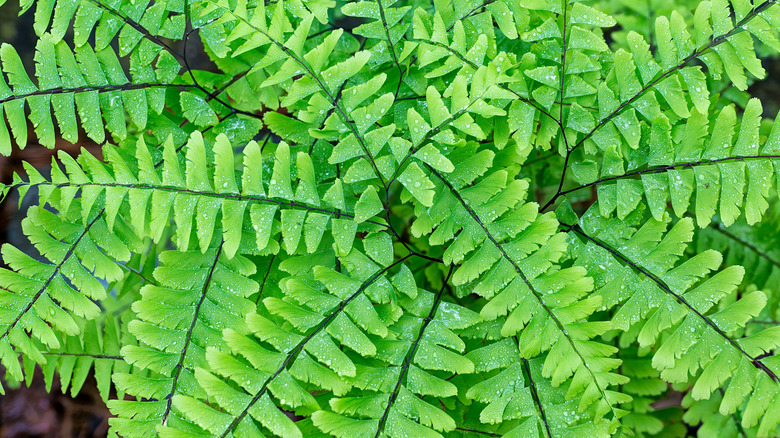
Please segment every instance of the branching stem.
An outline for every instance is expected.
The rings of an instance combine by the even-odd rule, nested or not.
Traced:
[[[557,191],[549,201],[542,207],[541,211],[546,211],[558,198],[564,194],[562,190],[569,164],[571,154],[582,145],[590,138],[602,127],[618,115],[630,105],[641,97],[649,90],[654,87],[667,77],[681,69],[690,62],[698,58],[705,52],[726,41],[728,38],[741,31],[744,26],[760,13],[775,4],[779,0],[768,0],[756,7],[741,20],[728,32],[711,40],[708,44],[690,54],[676,65],[661,73],[654,79],[649,82],[630,98],[623,102],[613,111],[601,120],[570,149],[567,147],[567,152],[564,166]]]
[[[268,378],[252,399],[248,402],[245,408],[238,414],[227,428],[220,434],[220,438],[225,438],[243,419],[247,415],[249,411],[261,398],[266,392],[270,383],[284,371],[285,371],[307,344],[310,341],[319,333],[328,326],[328,324],[346,308],[346,306],[362,293],[379,278],[391,269],[406,260],[413,255],[410,254],[398,260],[376,273],[359,287],[357,291],[341,302],[341,304],[325,317],[296,347],[292,349],[276,372]]]
[[[729,336],[709,318],[703,314],[689,303],[681,294],[676,293],[661,279],[643,267],[604,242],[587,234],[579,225],[575,224],[571,225],[565,224],[561,224],[563,228],[573,231],[598,246],[604,249],[616,258],[630,266],[636,271],[648,277],[662,290],[674,298],[675,300],[697,316],[703,322],[741,354],[747,358],[756,368],[762,371],[770,377],[773,381],[778,382],[778,377],[773,371],[760,361],[760,359],[749,354],[733,339]]]
[[[426,329],[434,317],[455,267],[455,265],[451,265],[442,286],[436,296],[429,312],[428,316],[424,319],[417,337],[411,346],[402,365],[397,382],[389,398],[382,416],[379,421],[376,433],[374,438],[378,438],[384,429],[387,420],[391,409],[395,402],[418,348]]]

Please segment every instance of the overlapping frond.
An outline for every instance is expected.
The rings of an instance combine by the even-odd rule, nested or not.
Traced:
[[[226,133],[232,140],[241,129],[259,129],[262,125],[256,112],[263,106],[239,104],[235,106],[228,101],[237,94],[225,95],[225,89],[241,80],[247,72],[234,79],[222,80],[216,76],[192,70],[186,57],[187,40],[184,36],[188,4],[180,2],[156,2],[152,5],[143,2],[81,0],[36,3],[35,29],[39,36],[37,45],[35,83],[30,80],[13,48],[5,44],[1,58],[11,86],[0,80],[0,104],[4,105],[11,133],[22,149],[28,142],[25,120],[25,100],[30,109],[28,118],[33,124],[39,143],[51,148],[59,137],[74,144],[78,139],[78,126],[82,127],[89,138],[100,144],[106,140],[106,130],[118,141],[124,140],[128,133],[137,135],[145,129],[181,136],[196,128],[206,130],[215,127],[215,134]],[[8,155],[11,145],[5,124],[0,125],[0,153]],[[178,105],[183,111],[175,119],[161,113],[169,105]],[[66,29],[73,22],[73,52],[64,38]],[[173,88],[178,91],[176,104],[172,103],[165,90]],[[175,48],[171,41],[182,40],[184,51]],[[23,12],[34,3],[30,2],[22,5]],[[111,42],[116,42],[119,51],[115,53]],[[79,125],[73,111],[74,105],[80,121]],[[53,117],[57,120],[58,131],[54,129]],[[186,132],[180,128],[187,121]]]
[[[566,248],[565,235],[556,231],[558,224],[551,214],[539,215],[537,203],[525,203],[527,181],[510,178],[508,172],[497,163],[497,153],[488,149],[461,150],[447,155],[455,170],[445,174],[426,164],[426,170],[432,174],[436,190],[431,207],[417,203],[418,219],[412,227],[413,232],[430,236],[431,243],[449,245],[443,256],[444,262],[460,264],[453,274],[452,283],[464,289],[460,294],[474,293],[486,299],[480,312],[493,328],[485,345],[469,353],[478,371],[516,375],[521,365],[520,361],[546,355],[541,374],[556,387],[568,382],[568,398],[579,396],[578,411],[588,414],[568,416],[565,426],[575,426],[581,423],[605,423],[598,426],[601,436],[614,431],[622,414],[616,405],[627,400],[624,396],[608,388],[626,381],[614,371],[621,362],[612,357],[617,349],[591,339],[611,328],[610,323],[586,321],[601,303],[598,297],[588,296],[593,284],[581,268],[561,268]],[[507,388],[498,376],[484,393],[493,394],[492,398],[481,397],[478,401],[488,404],[483,418],[485,422],[495,423],[516,418],[515,409],[507,409],[506,404],[515,397],[515,391],[528,395],[528,389],[521,381],[517,387]],[[476,169],[476,160],[480,160],[480,171],[465,174],[458,169]],[[539,399],[540,408],[549,401]],[[556,430],[565,425],[556,422]],[[509,350],[498,352],[492,350],[502,348]]]
[[[149,373],[120,373],[113,377],[120,390],[136,397],[135,401],[114,400],[108,404],[117,418],[111,420],[114,430],[123,436],[137,437],[155,436],[157,426],[181,423],[180,413],[173,408],[173,398],[181,395],[196,396],[205,392],[194,373],[197,367],[206,366],[206,348],[229,351],[228,345],[222,337],[222,331],[229,328],[239,333],[248,333],[243,318],[254,310],[254,302],[245,299],[259,290],[258,284],[246,277],[256,272],[254,264],[239,255],[229,259],[224,252],[224,245],[220,244],[204,253],[175,251],[160,254],[161,265],[156,268],[154,275],[159,284],[143,286],[140,299],[134,302],[132,309],[138,317],[128,325],[130,333],[138,339],[139,344],[122,347],[121,354],[127,363]]]
[[[274,112],[267,113],[264,117],[265,122],[274,133],[285,132],[283,136],[296,143],[311,142],[308,150],[313,150],[317,139],[333,140],[335,136],[344,133],[342,149],[347,149],[351,155],[354,148],[366,157],[364,163],[384,187],[387,169],[391,164],[377,156],[377,151],[383,148],[392,132],[375,130],[367,132],[370,127],[387,112],[393,102],[392,94],[382,96],[370,105],[365,101],[375,93],[382,83],[367,85],[345,92],[346,82],[363,68],[372,56],[369,50],[354,50],[343,60],[329,58],[343,33],[340,29],[332,31],[316,46],[304,52],[308,34],[317,13],[306,13],[297,27],[291,28],[283,1],[277,4],[269,21],[263,5],[250,10],[243,2],[234,6],[221,3],[202,2],[200,13],[204,18],[215,17],[208,25],[212,27],[236,26],[231,35],[224,43],[224,54],[239,55],[245,51],[265,47],[267,52],[260,66],[281,61],[272,75],[262,82],[261,87],[280,87],[286,94],[280,101],[281,106],[298,109],[297,120]],[[236,49],[228,45],[233,36],[247,40]],[[355,94],[346,104],[340,102],[342,92]],[[362,103],[365,108],[357,108]]]
[[[106,298],[106,289],[99,279],[111,282],[121,280],[125,275],[116,262],[128,260],[131,254],[126,242],[133,240],[127,229],[111,233],[102,215],[92,215],[84,225],[63,220],[42,207],[32,207],[23,223],[24,230],[41,255],[43,260],[37,260],[7,243],[2,250],[3,260],[11,269],[0,269],[0,292],[3,304],[0,316],[0,360],[15,380],[22,380],[24,375],[18,359],[21,354],[40,364],[47,364],[46,350],[56,351],[67,347],[67,342],[73,342],[70,337],[83,334],[85,322],[100,315],[101,309],[94,301]]]
[[[774,437],[780,424],[778,278],[780,259],[774,248],[780,205],[774,198],[780,153],[780,127],[762,117],[762,104],[740,92],[766,74],[758,57],[779,48],[780,9],[774,0],[651,1],[643,6],[610,0],[585,3],[549,0],[363,1],[339,4],[331,0],[235,1],[25,0],[22,11],[35,7],[36,69],[29,75],[11,45],[0,46],[0,153],[26,145],[28,120],[42,145],[78,140],[81,129],[103,152],[58,153],[48,174],[28,164],[0,194],[38,192],[23,229],[42,254],[40,262],[6,245],[0,275],[0,358],[12,381],[28,380],[37,364],[49,383],[58,375],[64,388],[76,393],[92,372],[104,397],[114,392],[112,433],[132,437],[364,437],[442,436],[583,437],[684,435],[686,423],[704,432]],[[192,38],[198,38],[219,72],[197,71],[191,65]],[[684,394],[682,407],[656,411],[676,390]]]
[[[721,413],[732,414],[747,401],[742,418],[743,427],[752,427],[760,422],[758,433],[763,436],[773,433],[780,420],[770,403],[773,399],[778,400],[778,357],[771,354],[780,340],[776,326],[742,335],[742,331],[749,320],[758,315],[766,303],[766,295],[757,290],[738,297],[734,293],[744,274],[744,267],[731,266],[721,270],[722,255],[714,250],[703,251],[678,264],[693,236],[694,226],[691,218],[683,218],[667,230],[670,221],[667,215],[661,222],[651,218],[638,227],[601,217],[595,205],[577,224],[571,224],[572,243],[577,245],[577,263],[585,267],[596,283],[605,308],[615,310],[612,319],[614,326],[622,331],[621,342],[625,346],[636,341],[643,348],[659,343],[653,354],[652,366],[661,371],[661,377],[671,383],[692,385],[691,396],[696,400],[709,399],[714,391],[724,387],[726,393],[720,407]],[[754,386],[767,394],[749,394]]]
[[[456,376],[467,375],[474,372],[474,363],[467,357],[463,357],[466,346],[456,333],[480,321],[481,317],[474,312],[442,299],[447,285],[445,281],[437,295],[415,287],[410,271],[402,269],[392,280],[399,293],[399,305],[405,314],[388,329],[396,340],[398,352],[393,358],[377,356],[379,360],[363,362],[353,380],[354,390],[345,396],[331,399],[329,405],[331,412],[324,410],[313,413],[312,420],[320,429],[338,437],[359,436],[397,436],[405,432],[424,437],[439,437],[456,429],[457,423],[440,405],[451,408],[458,404],[458,389],[450,380]]]
[[[321,254],[322,264],[312,269],[300,270],[302,258],[289,258],[279,267],[293,275],[281,282],[281,296],[263,296],[261,307],[246,318],[247,334],[232,328],[223,331],[223,338],[232,351],[225,352],[209,347],[206,352],[208,367],[197,368],[195,375],[206,391],[204,395],[174,396],[173,405],[206,434],[217,436],[257,434],[262,430],[281,436],[302,436],[301,429],[279,409],[312,416],[314,422],[323,430],[341,436],[348,430],[364,432],[379,420],[353,420],[320,410],[330,408],[339,413],[380,418],[376,411],[387,387],[402,377],[401,366],[413,344],[411,331],[423,321],[403,316],[399,303],[415,299],[421,313],[431,310],[425,306],[433,301],[433,294],[419,292],[407,267],[389,277],[410,255],[401,258],[368,256],[354,247],[349,253],[339,257],[341,272],[333,263],[332,253]],[[431,341],[424,344],[428,351],[417,355],[419,364],[426,368],[449,370],[453,365],[442,354],[447,350]],[[362,399],[369,404],[361,409],[360,399],[343,398],[357,390],[380,393],[372,404],[369,397]],[[392,414],[392,424],[407,421],[397,416],[401,413],[416,419],[413,409],[421,408],[405,397],[407,410]],[[161,436],[181,436],[173,429],[162,428]],[[431,425],[430,420],[419,419],[422,424]],[[324,391],[322,398],[311,395]]]
[[[21,149],[28,144],[28,117],[39,143],[50,148],[54,147],[57,137],[72,143],[77,142],[79,125],[88,137],[98,143],[104,143],[107,131],[120,140],[127,136],[126,112],[137,129],[145,129],[149,112],[158,114],[163,110],[165,89],[171,87],[184,89],[186,85],[172,85],[178,73],[178,64],[162,66],[142,81],[138,78],[129,81],[113,49],[106,47],[96,51],[87,43],[72,50],[63,40],[57,41],[49,34],[45,34],[37,41],[35,59],[36,65],[35,84],[27,74],[15,49],[6,43],[0,47],[2,66],[0,73],[0,105],[4,110],[8,125],[0,122],[0,154],[9,155],[11,151],[11,136]],[[30,113],[25,116],[25,103]],[[3,72],[7,76],[8,82],[2,77]],[[54,118],[58,126],[55,130]]]
[[[689,119],[675,126],[662,114],[652,123],[648,147],[629,152],[629,169],[616,148],[612,147],[605,152],[601,165],[593,161],[586,161],[572,166],[573,175],[582,186],[563,192],[570,193],[583,188],[596,185],[598,191],[600,211],[605,217],[616,211],[619,218],[624,218],[642,205],[643,197],[657,221],[662,218],[670,201],[674,213],[680,218],[692,209],[699,227],[707,226],[715,213],[727,227],[744,213],[747,222],[752,225],[760,220],[769,206],[770,192],[775,183],[776,164],[780,147],[780,128],[775,123],[765,137],[761,135],[761,103],[756,99],[751,99],[746,107],[737,131],[735,127],[737,120],[734,106],[725,106],[711,124],[707,115],[695,111]]]
[[[636,32],[628,32],[627,47],[616,48],[609,73],[593,85],[593,111],[579,111],[575,118],[571,112],[564,125],[575,122],[584,128],[576,135],[567,135],[565,151],[566,164],[558,189],[544,207],[549,207],[562,195],[577,189],[563,190],[570,163],[578,165],[586,180],[600,167],[610,169],[618,165],[636,168],[645,164],[646,147],[664,130],[663,123],[668,122],[666,129],[677,126],[673,142],[681,143],[682,131],[687,124],[691,142],[696,143],[704,134],[695,132],[697,127],[702,131],[710,118],[712,95],[722,89],[706,81],[708,77],[719,80],[722,74],[741,91],[747,89],[749,76],[763,79],[765,72],[754,50],[753,37],[776,49],[780,47],[775,23],[780,19],[773,0],[754,5],[749,2],[701,2],[695,11],[692,30],[681,14],[674,10],[669,17],[662,16],[655,19],[654,43],[652,47]],[[613,188],[605,188],[604,197],[617,198]],[[580,99],[571,104],[572,109],[587,102]],[[603,208],[614,209],[615,202],[605,202]],[[682,155],[691,154],[692,150],[684,150]],[[669,165],[680,163],[664,162]]]

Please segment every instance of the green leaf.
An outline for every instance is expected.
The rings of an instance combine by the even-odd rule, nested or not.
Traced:
[[[272,175],[269,184],[268,193],[270,197],[293,200],[294,196],[292,191],[290,169],[291,164],[290,159],[290,150],[288,145],[284,142],[279,144],[276,151]]]
[[[184,116],[197,126],[201,128],[216,125],[219,121],[219,120],[216,114],[205,99],[195,94],[188,92],[184,92],[180,94],[180,101],[182,108],[185,108]]]
[[[398,181],[422,204],[429,207],[433,204],[433,199],[435,192],[432,190],[436,187],[434,185],[416,163],[411,163],[402,174],[398,177]]]
[[[382,203],[379,198],[377,191],[373,186],[368,186],[361,195],[355,206],[355,222],[360,223],[382,212],[384,208]]]

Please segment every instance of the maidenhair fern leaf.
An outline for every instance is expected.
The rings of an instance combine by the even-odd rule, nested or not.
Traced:
[[[49,211],[35,206],[30,211],[23,225],[32,243],[47,262],[37,260],[7,244],[3,246],[3,258],[11,270],[1,270],[4,302],[0,338],[2,362],[14,379],[21,380],[23,376],[18,361],[20,353],[40,364],[48,362],[42,352],[62,348],[63,335],[75,336],[83,332],[78,320],[90,320],[99,316],[101,311],[94,301],[106,298],[106,290],[97,277],[110,281],[119,281],[124,275],[117,262],[127,261],[131,255],[123,239],[109,233],[101,214],[96,215],[85,225],[64,221]]]
[[[599,179],[584,174],[577,179],[584,185],[562,192],[569,193],[595,185],[605,198],[601,211],[607,215],[616,207],[619,218],[624,218],[639,205],[640,198],[644,195],[655,218],[660,219],[665,211],[667,201],[671,201],[674,213],[680,217],[690,209],[694,211],[699,227],[707,226],[716,212],[725,225],[730,225],[744,212],[750,224],[758,222],[768,207],[769,189],[772,184],[775,156],[772,149],[780,136],[780,131],[773,129],[762,146],[759,136],[761,105],[756,98],[748,102],[738,132],[735,132],[736,115],[733,106],[725,107],[718,115],[711,130],[707,127],[707,120],[700,115],[689,118],[678,145],[670,136],[673,128],[663,115],[653,123],[653,136],[650,143],[650,159],[646,168],[626,171],[616,151],[612,152],[618,168],[608,168],[604,161]]]
[[[29,383],[39,366],[49,388],[56,377],[64,390],[76,396],[91,374],[112,413],[110,434],[132,437],[404,437],[484,436],[537,437],[681,436],[696,428],[700,435],[772,437],[778,435],[780,316],[777,189],[780,129],[748,91],[768,73],[761,60],[780,49],[780,10],[775,1],[579,2],[542,0],[360,1],[342,4],[328,0],[232,1],[25,0],[19,10],[34,9],[35,52],[30,57],[7,44],[0,45],[0,154],[9,155],[34,143],[57,149],[63,140],[86,146],[77,153],[56,150],[50,166],[31,161],[0,186],[0,198],[32,201],[21,227],[38,254],[4,245],[0,275],[0,358],[9,384]],[[679,392],[684,396],[676,408],[656,410]]]
[[[131,395],[150,400],[148,406],[114,400],[110,406],[118,416],[112,423],[120,434],[130,436],[146,436],[154,434],[156,424],[165,425],[172,416],[181,415],[172,409],[173,397],[182,394],[191,396],[202,392],[193,373],[196,367],[205,362],[206,347],[228,350],[221,336],[221,331],[230,328],[239,332],[247,332],[243,319],[253,308],[252,302],[244,299],[259,290],[258,284],[247,278],[256,269],[251,262],[239,256],[229,260],[224,253],[224,244],[203,253],[166,252],[159,255],[162,265],[156,268],[154,274],[158,284],[145,286],[140,290],[141,298],[132,305],[137,318],[128,328],[140,344],[124,346],[121,352],[124,359],[133,366],[150,371],[149,377],[126,373],[114,375],[114,380],[119,388]],[[146,427],[141,431],[130,419],[143,415]]]
[[[223,331],[223,338],[231,348],[233,355],[210,348],[206,353],[210,368],[240,386],[238,394],[225,399],[229,386],[222,384],[206,386],[207,400],[217,401],[221,409],[238,416],[229,424],[218,421],[219,411],[208,413],[191,396],[175,398],[174,403],[190,420],[216,435],[224,436],[234,431],[238,432],[249,417],[276,434],[284,436],[300,436],[299,430],[278,408],[288,409],[302,413],[313,413],[313,422],[339,435],[357,426],[328,412],[316,413],[322,406],[308,393],[316,388],[332,392],[338,397],[348,394],[352,387],[378,390],[361,377],[372,370],[395,374],[399,382],[408,368],[417,343],[403,339],[405,330],[412,329],[408,321],[401,319],[393,325],[398,316],[399,303],[387,300],[394,291],[386,276],[390,270],[407,260],[407,256],[384,266],[376,264],[355,248],[347,255],[339,258],[347,273],[324,267],[294,275],[281,284],[284,299],[271,296],[264,298],[258,313],[247,316],[246,323],[250,333],[243,333],[232,327]],[[351,399],[337,398],[329,402],[338,414],[367,415],[365,410],[355,411],[348,407],[355,404]],[[436,369],[451,369],[440,354],[432,366]],[[377,368],[377,360],[399,367],[394,373],[389,369]],[[244,369],[245,378],[236,378],[238,368]],[[237,405],[223,404],[229,399],[238,401]],[[430,343],[432,350],[443,348]],[[387,338],[392,331],[397,339]],[[280,269],[290,269],[283,262]]]
[[[691,396],[696,400],[707,399],[738,370],[764,380],[766,387],[777,389],[777,372],[772,358],[764,358],[765,349],[759,348],[753,339],[760,339],[766,349],[772,350],[776,338],[774,327],[739,338],[731,335],[744,327],[747,321],[758,315],[766,303],[766,295],[757,290],[738,299],[728,298],[742,281],[744,270],[741,266],[732,266],[713,275],[708,275],[721,266],[722,256],[714,250],[704,251],[682,263],[678,262],[693,234],[694,227],[691,218],[680,219],[667,233],[668,215],[663,222],[651,219],[637,229],[629,229],[620,237],[600,236],[612,221],[595,217],[598,213],[589,213],[571,227],[580,238],[579,257],[597,282],[602,283],[607,307],[618,306],[612,319],[614,325],[625,332],[620,343],[628,344],[636,340],[642,348],[658,343],[658,335],[669,328],[674,331],[660,343],[653,355],[652,366],[660,370],[662,379],[677,384],[688,383],[692,385]],[[726,390],[726,396],[721,404],[721,412],[733,413],[737,405],[741,405],[748,393],[735,387],[733,391]],[[772,430],[777,424],[772,414],[766,414],[759,430]],[[753,426],[764,413],[759,410],[752,413],[751,420],[745,422],[747,427]],[[605,258],[609,260],[610,269],[605,268]]]

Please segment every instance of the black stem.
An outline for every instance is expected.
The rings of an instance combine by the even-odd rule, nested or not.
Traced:
[[[168,416],[171,410],[173,397],[176,392],[181,372],[184,367],[184,363],[191,341],[193,331],[198,320],[200,309],[207,295],[213,276],[215,270],[222,252],[224,242],[221,242],[218,248],[212,264],[206,277],[199,300],[195,307],[191,323],[187,331],[182,350],[178,362],[173,370],[171,389],[169,395],[165,397],[167,401],[166,408],[161,421],[162,425],[166,425]]]
[[[778,382],[777,375],[757,358],[748,353],[733,339],[725,333],[709,318],[703,314],[689,303],[682,295],[676,293],[660,278],[627,257],[615,249],[603,242],[589,235],[577,224],[570,225],[566,224],[561,224],[561,226],[582,236],[596,245],[604,249],[616,258],[621,260],[635,270],[648,277],[655,283],[665,292],[675,298],[676,301],[684,306],[696,315],[708,326],[740,353],[751,361],[754,366],[768,375],[773,381]]]
[[[251,408],[255,405],[266,392],[269,384],[275,380],[297,356],[311,339],[321,331],[339,314],[345,309],[347,305],[364,291],[375,281],[389,270],[408,259],[412,255],[410,254],[396,261],[392,264],[382,269],[359,287],[357,291],[347,298],[335,309],[318,324],[311,333],[304,338],[297,346],[290,351],[284,361],[274,374],[269,377],[251,400],[247,404],[243,410],[239,413],[219,437],[224,438],[238,425],[248,413]]]
[[[102,187],[122,187],[140,189],[166,191],[207,197],[262,202],[299,208],[310,211],[314,211],[328,214],[354,218],[354,216],[346,213],[333,211],[322,208],[310,206],[292,201],[282,201],[265,197],[241,195],[237,194],[229,193],[203,192],[174,186],[157,186],[142,184],[102,183],[94,183],[74,184],[60,184],[55,187],[67,186],[76,187],[97,186]],[[386,228],[390,228],[389,224],[369,220],[364,221],[370,223]]]
[[[275,259],[276,255],[277,254],[273,254],[271,257],[268,268],[264,274],[262,282],[261,282],[258,294],[256,301],[256,305],[260,303],[259,302],[262,297],[266,283],[272,269],[273,263]]]
[[[433,319],[443,296],[445,290],[456,265],[451,265],[442,286],[437,294],[427,317],[423,320],[423,324],[417,337],[413,343],[401,367],[401,371],[398,379],[388,401],[382,416],[379,421],[376,433],[374,438],[378,438],[383,430],[391,409],[395,402],[400,391],[401,387],[411,365],[413,359],[427,327]]]
[[[574,188],[563,191],[559,190],[558,196],[565,195],[586,188],[603,183],[640,175],[650,173],[659,173],[679,168],[696,167],[703,165],[715,164],[720,162],[737,161],[764,159],[779,159],[780,155],[754,155],[750,156],[734,156],[715,159],[703,160],[652,167],[645,169],[629,172],[619,175],[599,179],[590,183],[584,184]],[[555,196],[540,210],[543,211],[555,200]]]
[[[524,376],[528,380],[529,384],[529,388],[533,399],[540,413],[541,418],[545,428],[546,433],[548,438],[552,438],[552,434],[540,397],[536,388],[536,385],[532,377],[530,368],[528,360],[524,358],[521,358],[523,369]]]

